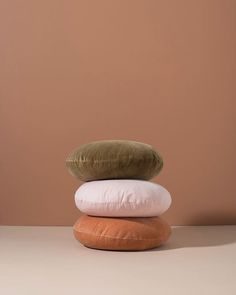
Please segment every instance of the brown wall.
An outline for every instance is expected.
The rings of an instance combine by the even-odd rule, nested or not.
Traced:
[[[151,143],[164,155],[165,167],[156,181],[165,186],[173,194],[173,207],[164,215],[171,224],[236,224],[236,197],[235,160],[236,138],[235,129],[236,97],[236,1],[224,0],[161,0],[99,0],[72,1],[48,0],[41,1],[19,0],[2,0],[0,4],[0,28],[1,44],[0,48],[1,118],[1,159],[0,166],[1,178],[0,223],[11,225],[71,225],[79,215],[73,200],[73,195],[79,183],[69,175],[64,164],[66,155],[80,144],[99,139],[131,139]]]

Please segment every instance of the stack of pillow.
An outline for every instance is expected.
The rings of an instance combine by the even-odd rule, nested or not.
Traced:
[[[105,141],[98,141],[83,145],[69,156],[66,161],[67,166],[71,174],[84,182],[75,193],[75,203],[78,208],[83,214],[77,221],[74,226],[74,235],[82,244],[90,248],[110,250],[141,250],[154,248],[159,246],[166,242],[170,235],[171,231],[170,226],[160,217],[169,207],[171,203],[171,197],[168,191],[164,187],[149,181],[152,178],[158,174],[164,165],[161,156],[149,145],[139,142],[123,140],[107,140]]]

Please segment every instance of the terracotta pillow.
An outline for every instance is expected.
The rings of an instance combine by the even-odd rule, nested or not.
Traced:
[[[115,180],[103,180],[87,182],[80,186],[75,195],[75,201],[76,205],[80,211],[89,215],[97,216],[120,217],[145,217],[158,216],[162,214],[170,207],[171,201],[171,197],[168,191],[160,185],[152,182],[141,180],[117,179]]]
[[[77,240],[78,240],[85,246],[91,248],[107,250],[142,250],[154,248],[159,246],[166,242],[169,237],[171,232],[171,228],[164,220],[159,217],[139,218],[111,218],[95,217],[84,215],[83,214],[74,225],[74,234]]]
[[[66,164],[71,174],[83,181],[99,180],[104,179],[139,179],[148,180],[157,175],[163,166],[163,162],[162,158],[158,152],[154,150],[152,146],[142,143],[133,141],[121,140],[106,140],[104,141],[99,141],[93,142],[83,145],[69,155],[66,161]]]

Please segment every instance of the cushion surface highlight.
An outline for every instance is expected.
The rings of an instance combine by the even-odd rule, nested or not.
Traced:
[[[155,248],[165,243],[171,234],[171,228],[161,217],[141,218],[111,218],[95,217],[84,215],[77,220],[74,226],[74,234],[77,240],[78,240],[85,246],[90,248],[108,250],[142,250]]]
[[[171,197],[168,191],[160,185],[152,182],[141,180],[136,180],[121,179],[117,180],[104,180],[88,182],[81,185],[75,194],[75,202],[78,209],[84,213],[95,216],[122,217],[145,217],[158,216],[164,213],[171,205]]]
[[[83,181],[87,181],[105,179],[138,179],[149,180],[159,173],[163,166],[163,160],[159,153],[151,146],[140,142],[124,140],[105,140],[101,141],[97,141],[82,145],[67,157],[66,164],[71,174]]]

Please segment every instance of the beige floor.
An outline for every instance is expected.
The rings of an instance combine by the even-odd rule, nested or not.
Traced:
[[[166,246],[156,250],[141,252],[116,252],[93,250],[83,247],[73,238],[71,228],[67,227],[0,227],[0,295],[28,295],[47,294],[54,295],[89,294],[130,295],[134,294],[193,295],[197,294],[236,295],[236,226],[194,227],[177,227],[173,229],[173,234]]]

